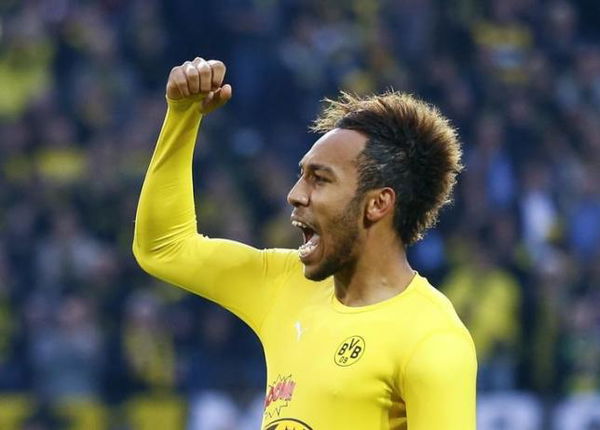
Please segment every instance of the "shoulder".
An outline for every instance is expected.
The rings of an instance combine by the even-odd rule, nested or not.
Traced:
[[[411,305],[416,310],[415,315],[419,327],[423,328],[423,336],[426,336],[430,332],[442,330],[454,330],[467,332],[466,328],[456,312],[454,307],[449,299],[440,291],[431,285],[427,279],[417,274],[417,279],[411,294]]]
[[[443,293],[436,289],[424,278],[417,275],[416,283],[411,289],[406,309],[410,316],[410,335],[404,337],[406,343],[403,349],[404,353],[400,359],[401,374],[411,369],[412,373],[424,371],[428,372],[437,365],[441,363],[440,359],[444,357],[445,368],[465,365],[471,368],[476,363],[475,348],[471,337],[467,329],[458,316],[451,302]]]

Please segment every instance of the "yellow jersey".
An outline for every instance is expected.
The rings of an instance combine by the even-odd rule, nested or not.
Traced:
[[[170,101],[167,113],[143,186],[137,211],[133,251],[141,267],[152,275],[204,297],[228,309],[248,324],[258,336],[264,348],[267,365],[267,380],[262,430],[345,430],[352,429],[469,430],[475,428],[475,398],[476,364],[475,351],[471,337],[447,299],[418,274],[403,292],[385,301],[362,307],[347,307],[336,299],[332,277],[322,282],[307,281],[296,250],[267,249],[262,251],[234,241],[208,238],[197,233],[191,167],[194,148],[201,117],[195,100]]]

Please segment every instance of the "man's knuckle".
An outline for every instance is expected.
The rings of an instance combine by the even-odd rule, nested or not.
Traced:
[[[198,77],[198,73],[196,69],[192,67],[193,68],[186,69],[186,76],[189,78],[195,79]]]
[[[215,70],[220,71],[224,71],[226,68],[225,64],[222,62],[218,60],[211,60],[210,64],[212,69]]]

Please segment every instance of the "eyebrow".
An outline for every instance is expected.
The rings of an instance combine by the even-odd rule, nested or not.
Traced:
[[[337,176],[332,168],[328,166],[322,164],[316,163],[309,163],[306,167],[307,169],[315,171],[323,171],[330,174],[335,177]],[[303,164],[301,161],[298,165],[301,170],[304,168]]]

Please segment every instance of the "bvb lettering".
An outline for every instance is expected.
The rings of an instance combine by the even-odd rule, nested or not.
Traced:
[[[338,348],[335,357],[334,355],[334,360],[337,365],[345,367],[354,364],[362,355],[364,351],[365,347],[365,342],[363,338],[359,336],[352,336],[344,341]]]

